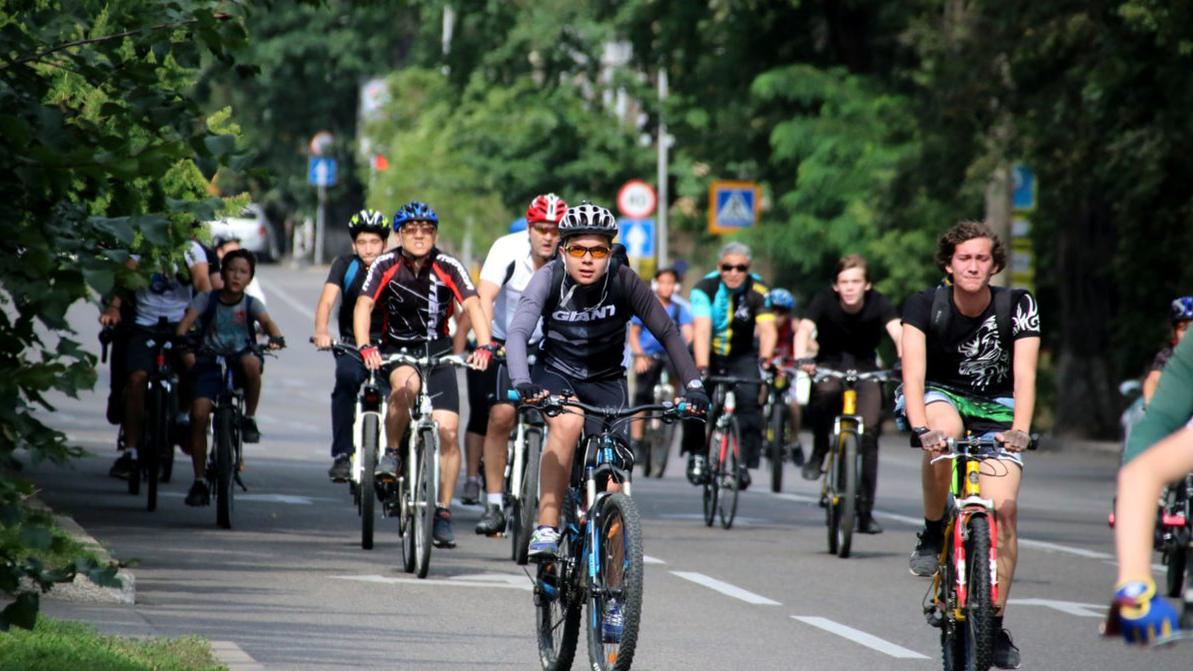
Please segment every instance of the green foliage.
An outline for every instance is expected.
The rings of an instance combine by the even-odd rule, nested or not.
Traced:
[[[31,631],[23,632],[16,631],[0,634],[0,671],[57,671],[61,669],[86,669],[90,671],[142,671],[148,669],[159,671],[217,671],[227,668],[216,660],[207,641],[195,636],[138,640],[100,634],[90,625],[39,618]]]
[[[72,395],[95,384],[94,357],[80,349],[64,317],[74,302],[140,285],[148,273],[177,261],[194,223],[213,218],[224,202],[206,195],[206,180],[194,165],[194,158],[217,163],[232,159],[228,136],[209,131],[204,116],[186,92],[205,53],[224,60],[245,41],[243,26],[221,2],[202,0],[162,4],[127,1],[111,2],[13,2],[0,9],[0,29],[5,45],[0,67],[0,153],[9,169],[0,174],[0,254],[7,260],[0,272],[0,467],[13,467],[17,450],[26,450],[31,459],[61,462],[77,454],[61,433],[49,429],[31,414],[35,406],[53,410],[44,397],[50,389]],[[21,557],[22,544],[42,545],[47,538],[36,514],[22,511],[28,488],[0,477],[0,505],[7,521],[27,525],[17,541],[0,546],[0,592],[17,593],[17,578],[27,576],[43,589],[70,571],[47,571],[39,561]],[[19,593],[0,623],[31,627],[38,593]],[[136,271],[127,266],[133,253],[141,259]]]

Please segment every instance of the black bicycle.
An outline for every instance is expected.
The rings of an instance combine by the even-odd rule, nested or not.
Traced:
[[[557,557],[539,562],[534,591],[537,636],[542,668],[546,671],[570,670],[578,641],[581,606],[587,603],[588,613],[586,620],[590,667],[595,671],[627,671],[631,667],[637,643],[642,604],[643,561],[640,516],[631,496],[632,451],[617,429],[639,412],[673,422],[681,418],[686,406],[667,403],[625,408],[596,407],[566,397],[551,396],[533,405],[551,417],[575,408],[602,422],[601,432],[581,437],[583,459],[574,460],[570,480],[560,513],[560,548]],[[611,636],[606,630],[606,617],[616,612],[622,621],[621,635]],[[620,484],[620,492],[608,492],[609,484]],[[512,401],[517,399],[517,392],[510,392]]]
[[[705,382],[713,387],[709,424],[712,428],[708,434],[706,446],[707,472],[704,479],[702,492],[704,520],[708,527],[719,517],[722,528],[729,529],[735,520],[744,459],[741,450],[741,433],[736,412],[736,393],[732,387],[743,384],[748,389],[763,384],[763,380],[741,377],[714,375],[706,378]]]

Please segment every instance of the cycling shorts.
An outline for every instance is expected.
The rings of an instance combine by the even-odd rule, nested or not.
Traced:
[[[543,386],[553,395],[567,395],[589,405],[619,408],[626,407],[628,403],[628,391],[625,377],[619,377],[588,381],[574,381],[569,379],[562,373],[555,371],[539,361],[531,371],[531,378],[535,383]],[[601,431],[600,419],[588,418],[585,423],[585,434],[595,434]],[[623,437],[628,436],[628,422],[620,422],[616,432]]]
[[[991,439],[997,434],[1009,430],[1013,421],[1014,413],[1014,399],[1010,397],[1001,397],[990,399],[970,396],[951,389],[928,385],[925,391],[925,406],[935,403],[947,403],[960,415],[967,430],[972,432],[979,439]],[[997,456],[998,460],[1011,461],[1022,467],[1024,464],[1021,452],[1013,452],[1000,447]],[[896,413],[904,417],[905,422],[904,401],[901,386],[896,392]]]
[[[221,377],[221,369],[217,359],[209,354],[197,354],[195,364],[188,373],[193,381],[195,399],[207,399],[215,403],[223,389],[223,381]],[[226,358],[233,371],[233,380],[237,389],[244,389],[243,357],[248,356],[256,357],[263,372],[263,359],[257,354],[247,348]]]
[[[457,376],[455,368],[449,365],[443,365],[432,370],[427,380],[423,380],[431,396],[432,409],[459,414],[459,394]],[[416,347],[403,347],[387,344],[382,346],[381,353],[385,355],[401,352],[405,352],[415,356],[421,356],[425,350],[421,344]],[[443,338],[431,342],[430,353],[435,356],[441,356],[451,351],[451,339]],[[385,378],[392,381],[392,371],[405,365],[396,365],[385,367]]]

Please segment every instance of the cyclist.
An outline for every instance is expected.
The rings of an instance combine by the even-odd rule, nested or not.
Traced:
[[[653,390],[666,364],[659,357],[666,349],[649,331],[643,331],[643,321],[635,316],[629,323],[628,342],[634,358],[633,366],[636,378],[635,406],[653,403]],[[689,310],[673,300],[679,281],[678,273],[672,268],[663,268],[654,273],[653,288],[656,296],[668,316],[679,328],[685,344],[690,346],[692,339],[692,318]],[[630,426],[631,444],[635,454],[639,453],[641,440],[644,432],[644,422],[635,420]]]
[[[148,332],[164,317],[171,331],[182,318],[194,294],[209,291],[211,287],[205,250],[197,241],[192,240],[187,243],[184,253],[185,272],[173,267],[164,268],[152,273],[146,286],[134,292],[130,311],[119,294],[114,295],[99,317],[100,324],[106,327],[119,325],[124,317],[131,315],[136,328],[128,334],[123,353],[123,372],[113,369],[112,375],[125,378],[124,390],[113,389],[113,405],[123,405],[123,412],[109,415],[121,414],[124,439],[122,452],[108,472],[112,477],[128,478],[134,466],[133,456],[142,441],[145,419],[145,399],[153,354],[147,342],[154,337]],[[128,265],[135,268],[140,259],[134,256]]]
[[[1145,404],[1150,403],[1160,379],[1162,371],[1173,353],[1174,349],[1188,331],[1193,318],[1193,296],[1185,296],[1173,300],[1170,307],[1170,320],[1172,331],[1169,344],[1157,353],[1142,384],[1142,393]]]
[[[627,322],[637,315],[665,348],[682,381],[685,396],[697,410],[708,407],[708,399],[679,330],[650,289],[616,253],[612,241],[617,231],[616,221],[607,209],[585,201],[567,210],[559,226],[563,254],[534,273],[521,298],[508,332],[507,357],[513,384],[524,400],[532,403],[550,394],[575,396],[581,402],[602,406],[623,407],[628,400],[623,362]],[[557,554],[560,507],[577,444],[585,424],[583,415],[566,413],[546,418],[548,425],[547,442],[541,462],[541,496],[536,527],[529,544],[529,557],[536,562]],[[527,347],[541,317],[543,334],[533,372],[529,367]]]
[[[791,368],[796,365],[794,353],[795,329],[796,320],[794,316],[795,299],[791,292],[783,288],[773,288],[768,295],[775,318],[776,331],[775,362],[784,369]],[[788,406],[790,436],[793,442],[786,446],[795,464],[800,467],[805,463],[803,449],[798,437],[800,418],[800,406],[797,389],[798,379],[784,379],[781,375],[775,379],[784,388],[783,400]]]
[[[1035,299],[1028,291],[989,286],[992,276],[1006,266],[1006,251],[1001,241],[985,223],[962,220],[939,238],[935,261],[947,278],[941,286],[913,294],[904,306],[902,339],[903,384],[897,402],[925,449],[922,468],[925,523],[909,561],[912,574],[929,577],[935,570],[943,540],[943,521],[952,468],[947,460],[931,466],[930,458],[946,448],[948,438],[960,438],[967,430],[978,436],[991,436],[1002,444],[995,464],[983,470],[981,484],[982,494],[994,502],[999,524],[997,581],[1000,587],[994,618],[996,637],[994,663],[1001,668],[1018,668],[1020,655],[1002,624],[1017,557],[1017,499],[1023,464],[1021,453],[1030,443],[1029,433],[1035,404],[1035,379],[1040,340],[1039,312]]]
[[[795,355],[805,373],[814,376],[817,365],[839,370],[873,371],[878,369],[877,349],[884,335],[889,336],[899,353],[901,334],[898,312],[885,296],[872,288],[868,278],[866,261],[861,255],[846,255],[838,261],[832,286],[815,295],[799,325],[795,341]],[[878,462],[878,443],[883,397],[879,381],[869,380],[858,384],[857,410],[863,419],[862,439],[859,446],[862,457],[861,492],[858,509],[858,532],[870,534],[882,533],[882,527],[871,517],[876,493]],[[810,401],[814,438],[813,452],[801,471],[805,480],[814,480],[820,477],[823,460],[829,449],[834,420],[840,409],[844,384],[840,379],[826,378],[815,385]],[[821,345],[816,358],[808,357],[808,343],[814,330]]]
[[[1167,483],[1179,481],[1193,469],[1193,428],[1189,425],[1193,412],[1193,338],[1185,338],[1174,348],[1145,416],[1135,425],[1129,437],[1124,457],[1125,464],[1118,474],[1115,533],[1118,564],[1118,576],[1110,620],[1129,643],[1148,643],[1179,628],[1179,615],[1169,602],[1157,596],[1150,563],[1155,525],[1156,503]],[[1107,629],[1108,634],[1116,633],[1113,626]]]
[[[184,336],[197,324],[200,347],[193,366],[188,372],[194,391],[191,413],[190,451],[195,479],[185,499],[187,506],[209,505],[210,495],[205,479],[207,436],[213,404],[220,394],[222,382],[216,355],[226,356],[237,369],[236,375],[245,395],[245,413],[241,428],[243,443],[259,443],[260,435],[254,418],[260,397],[262,366],[261,357],[250,348],[256,344],[253,323],[259,324],[269,335],[269,349],[280,349],[286,345],[281,331],[265,310],[265,306],[246,294],[246,288],[255,274],[255,257],[248,249],[227,252],[222,261],[221,268],[224,289],[199,294],[192,301],[176,330],[177,335]]]
[[[353,333],[366,367],[372,371],[382,366],[381,351],[389,353],[404,349],[414,355],[444,355],[452,351],[453,344],[449,334],[449,318],[458,303],[469,315],[479,346],[468,359],[471,365],[484,369],[495,348],[490,342],[489,327],[464,264],[436,248],[439,217],[425,202],[413,201],[402,206],[394,215],[392,226],[399,237],[400,247],[378,257],[368,270],[353,312]],[[455,547],[450,505],[460,466],[458,435],[459,398],[455,371],[447,366],[436,368],[424,382],[413,367],[399,364],[387,373],[391,386],[387,420],[387,448],[375,471],[379,479],[394,480],[400,471],[400,445],[410,419],[409,410],[424,383],[428,385],[440,434],[440,488],[432,534],[437,547]],[[384,313],[384,331],[379,349],[370,339],[374,307],[379,304]]]
[[[517,232],[506,235],[494,242],[482,268],[478,291],[482,305],[492,320],[494,342],[504,344],[520,299],[533,275],[554,257],[559,243],[559,225],[567,208],[566,202],[554,193],[538,195],[529,204],[526,214],[529,232]],[[507,397],[507,391],[511,389],[507,365],[503,363],[484,372],[481,382],[486,402],[483,410],[473,409],[474,413],[484,412],[488,419],[484,442],[484,461],[486,489],[485,512],[475,528],[477,534],[494,535],[504,531],[506,522],[503,510],[503,476],[506,465],[508,439],[516,421],[516,410]],[[536,330],[529,339],[536,344],[541,333]]]
[[[222,289],[222,278],[219,272],[221,261],[227,253],[242,248],[240,239],[233,237],[218,237],[213,240],[214,246],[213,253],[216,259],[213,265],[209,265],[211,272],[211,289]],[[264,292],[258,279],[254,276],[244,292],[263,304],[267,304]]]
[[[777,336],[774,317],[768,298],[769,289],[758,276],[749,272],[752,255],[749,247],[739,242],[729,242],[720,249],[719,270],[711,272],[695,285],[690,294],[694,324],[694,357],[698,370],[760,380],[760,368],[771,371]],[[759,399],[761,391],[757,385],[738,385],[735,391],[745,464],[741,466],[741,486],[744,490],[751,482],[749,468],[759,467],[762,427]],[[682,452],[689,453],[687,475],[692,484],[701,484],[706,473],[706,442],[704,432],[684,431]],[[759,340],[755,346],[755,331]]]
[[[332,263],[315,311],[314,346],[321,349],[331,348],[333,341],[329,328],[330,316],[338,298],[340,303],[337,315],[340,340],[353,342],[353,311],[369,267],[384,252],[389,233],[389,226],[382,211],[364,208],[352,216],[347,225],[352,242],[353,253],[338,256]],[[327,474],[334,483],[350,479],[351,457],[354,447],[352,432],[357,392],[369,374],[358,357],[335,352],[335,383],[331,396],[332,434],[331,456],[334,461]],[[375,307],[370,323],[370,340],[380,340],[383,317]]]

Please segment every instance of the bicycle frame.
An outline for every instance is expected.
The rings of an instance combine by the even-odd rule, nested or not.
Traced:
[[[955,586],[956,602],[953,615],[958,620],[963,620],[968,593],[965,543],[968,538],[968,523],[973,516],[981,515],[987,517],[990,540],[989,561],[991,581],[991,601],[997,603],[999,596],[999,586],[997,570],[997,553],[998,523],[993,501],[982,497],[979,487],[981,460],[972,458],[964,451],[953,461],[953,476],[950,490],[954,497],[954,507],[945,531],[946,536],[952,535],[953,562],[957,568]],[[942,564],[944,560],[943,553],[948,551],[947,545],[942,552]],[[939,580],[939,574],[933,581]],[[981,557],[974,560],[981,561]]]

